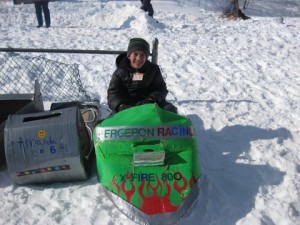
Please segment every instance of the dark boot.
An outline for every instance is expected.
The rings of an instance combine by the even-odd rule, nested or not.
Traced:
[[[172,104],[166,101],[165,101],[162,103],[158,105],[165,110],[172,112],[177,114],[178,112],[177,107],[176,107]]]

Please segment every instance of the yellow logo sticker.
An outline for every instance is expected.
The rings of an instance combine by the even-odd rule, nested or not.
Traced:
[[[44,130],[39,130],[38,133],[38,137],[41,138],[45,138],[46,136],[46,131]]]

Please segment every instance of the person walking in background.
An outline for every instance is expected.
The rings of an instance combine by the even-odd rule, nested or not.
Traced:
[[[177,108],[172,104],[166,101],[166,97],[168,93],[167,87],[160,70],[159,66],[149,61],[148,58],[150,54],[150,50],[149,43],[145,40],[141,38],[132,38],[129,43],[127,52],[120,54],[116,59],[116,64],[117,68],[113,74],[107,91],[108,104],[113,113],[115,113],[136,106],[147,104],[156,104],[166,110],[177,113]]]
[[[151,17],[153,17],[154,12],[151,2],[151,0],[141,0],[142,5],[141,5],[140,9],[144,10],[144,11],[149,13],[147,14]]]
[[[44,14],[46,28],[49,28],[51,23],[50,16],[50,11],[48,7],[49,0],[33,0],[35,7],[36,15],[38,23],[37,28],[39,28],[43,26],[43,21],[42,10]]]

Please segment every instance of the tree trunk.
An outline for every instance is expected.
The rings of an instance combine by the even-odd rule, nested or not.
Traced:
[[[234,1],[235,9],[234,16],[238,17],[239,15],[239,1],[237,0],[232,0]]]

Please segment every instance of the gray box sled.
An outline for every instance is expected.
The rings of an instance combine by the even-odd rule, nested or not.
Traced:
[[[8,171],[14,182],[19,184],[34,183],[48,183],[65,181],[82,180],[87,179],[90,171],[90,165],[87,156],[90,150],[90,139],[84,122],[78,107],[69,107],[64,109],[24,115],[11,115],[7,120],[5,130],[5,151]]]

